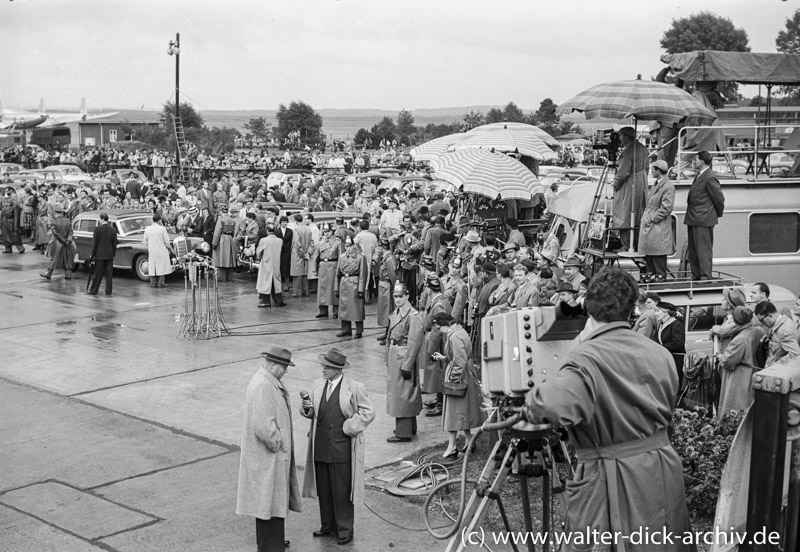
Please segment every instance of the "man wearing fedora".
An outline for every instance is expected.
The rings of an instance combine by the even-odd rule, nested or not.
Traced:
[[[563,267],[564,274],[563,283],[570,285],[576,291],[582,281],[586,280],[586,277],[580,272],[581,264],[580,260],[574,256],[567,260]]]
[[[241,450],[236,514],[256,517],[257,552],[283,552],[289,543],[285,539],[285,519],[289,510],[301,512],[301,502],[295,462],[290,399],[287,391],[280,381],[292,364],[290,350],[272,345],[268,351],[262,353],[262,364],[249,383],[246,393],[243,436]]]
[[[318,496],[321,522],[321,528],[313,533],[314,537],[337,536],[337,544],[344,545],[353,541],[354,513],[354,503],[364,499],[364,458],[365,430],[373,420],[375,415],[364,385],[344,375],[343,371],[351,366],[346,357],[339,349],[333,348],[325,354],[317,356],[322,368],[323,378],[314,381],[311,393],[303,399],[300,414],[312,421],[308,437],[308,449],[302,496],[314,498]]]

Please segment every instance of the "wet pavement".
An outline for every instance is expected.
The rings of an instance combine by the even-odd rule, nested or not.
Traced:
[[[385,442],[395,422],[385,414],[385,352],[376,342],[375,305],[369,306],[364,339],[338,339],[339,321],[315,319],[316,299],[287,299],[289,308],[258,309],[254,281],[240,274],[234,282],[219,284],[224,317],[236,335],[207,340],[177,339],[186,302],[182,275],[168,277],[168,289],[153,289],[126,271],[115,271],[113,295],[86,296],[86,275],[79,271],[71,281],[56,273],[50,282],[40,277],[49,260],[29,248],[27,254],[0,255],[0,462],[0,547],[4,552],[165,551],[255,551],[254,519],[234,515],[244,392],[259,363],[259,353],[273,343],[290,347],[296,364],[283,379],[297,408],[301,391],[322,374],[316,357],[335,345],[348,355],[351,376],[365,383],[377,416],[367,431],[366,470],[387,466],[419,449],[446,441],[439,418],[419,418],[419,437],[413,444],[391,445]],[[420,505],[372,489],[356,510],[356,538],[346,549],[360,551],[446,549],[424,530]],[[340,548],[328,539],[313,539],[311,533],[320,526],[316,501],[303,499],[303,513],[291,513],[287,520],[287,536],[292,542],[290,550],[326,550]],[[305,461],[308,421],[295,415],[294,437],[301,478]]]

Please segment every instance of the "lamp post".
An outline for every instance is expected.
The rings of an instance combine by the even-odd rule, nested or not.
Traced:
[[[181,156],[180,145],[179,143],[175,126],[176,120],[180,119],[179,84],[180,39],[180,34],[176,32],[176,37],[174,41],[170,40],[167,51],[168,55],[174,55],[176,63],[175,68],[175,102],[174,106],[175,112],[175,119],[173,122],[173,126],[175,131],[176,145],[176,158],[178,173],[177,178],[180,178]]]

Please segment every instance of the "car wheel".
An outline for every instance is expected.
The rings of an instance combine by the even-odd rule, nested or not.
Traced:
[[[145,254],[141,254],[136,256],[133,262],[133,269],[137,277],[142,281],[149,281],[149,256]]]

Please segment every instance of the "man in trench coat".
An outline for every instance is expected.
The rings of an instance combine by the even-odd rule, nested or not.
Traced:
[[[550,423],[566,428],[575,447],[578,463],[574,478],[567,482],[565,491],[567,532],[616,532],[626,535],[655,528],[681,535],[690,530],[681,459],[670,443],[667,433],[678,392],[678,376],[671,354],[657,343],[631,330],[628,321],[637,297],[637,285],[630,275],[619,269],[605,269],[593,278],[588,287],[585,304],[590,317],[579,337],[579,344],[567,355],[555,376],[530,391],[526,396],[527,418],[538,423]],[[618,540],[615,547],[592,542],[572,550],[615,550],[620,552],[647,551],[654,548]],[[674,552],[692,550],[692,546],[678,540],[672,545],[659,546],[657,550]]]
[[[338,544],[347,544],[353,540],[354,504],[364,499],[364,460],[365,430],[374,419],[375,415],[364,385],[343,374],[343,370],[350,367],[347,357],[334,347],[324,355],[319,355],[318,360],[322,367],[323,378],[315,380],[310,395],[302,401],[300,414],[312,421],[308,437],[308,448],[302,495],[306,497],[319,497],[321,528],[313,533],[313,537],[336,536]]]
[[[305,224],[302,214],[295,214],[294,218],[296,226],[292,233],[292,243],[290,257],[291,261],[290,270],[290,274],[293,279],[293,293],[292,297],[309,297],[308,276],[308,266],[312,245],[312,236],[311,229]]]
[[[620,251],[629,249],[631,240],[631,229],[638,226],[644,207],[646,199],[647,175],[649,153],[646,147],[636,140],[634,128],[625,127],[620,130],[620,138],[625,147],[619,157],[619,164],[614,184],[613,213],[613,228],[619,230],[621,245]]]
[[[291,365],[291,352],[285,348],[274,346],[262,354],[262,364],[258,372],[252,378],[246,392],[244,425],[241,450],[236,514],[255,517],[258,552],[283,552],[289,543],[285,539],[285,519],[289,510],[301,512],[301,502],[295,462],[291,411],[289,394],[280,381]]]

